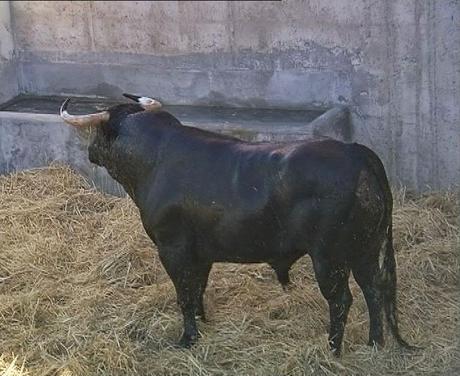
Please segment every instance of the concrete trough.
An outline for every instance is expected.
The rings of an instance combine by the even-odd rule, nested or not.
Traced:
[[[88,178],[98,189],[116,195],[125,195],[122,187],[109,176],[105,170],[90,163],[87,156],[88,135],[65,124],[58,115],[59,107],[65,98],[61,96],[32,96],[20,95],[0,106],[0,174],[37,167],[46,166],[53,162],[62,162],[68,164]],[[273,142],[327,138],[332,138],[347,142],[351,137],[351,128],[346,107],[339,106],[328,109],[287,110],[283,109],[233,108],[188,106],[171,106],[164,106],[186,126],[192,126],[234,136],[251,142]],[[105,98],[76,97],[69,106],[69,112],[77,114],[99,111],[113,104],[123,102]]]

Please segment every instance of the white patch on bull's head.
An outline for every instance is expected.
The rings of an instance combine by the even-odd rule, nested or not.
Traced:
[[[140,105],[144,110],[149,111],[155,111],[159,110],[162,106],[162,104],[158,101],[150,97],[133,95],[134,94],[123,93],[123,97],[124,96],[140,104]]]
[[[162,106],[162,104],[158,101],[152,98],[146,97],[141,97],[138,99],[138,103],[147,111],[154,111],[159,110]]]

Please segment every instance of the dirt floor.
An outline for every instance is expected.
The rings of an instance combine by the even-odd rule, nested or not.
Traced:
[[[415,197],[401,191],[395,193],[394,234],[397,253],[401,333],[409,342],[425,348],[416,352],[402,351],[387,334],[387,346],[381,351],[366,346],[368,326],[367,310],[359,288],[352,280],[354,300],[347,325],[342,359],[334,359],[327,347],[328,312],[326,304],[319,292],[308,257],[303,258],[295,265],[291,274],[295,285],[289,293],[283,292],[271,270],[265,265],[218,264],[214,266],[205,299],[209,322],[198,324],[203,338],[192,350],[179,350],[173,347],[181,333],[182,322],[175,299],[174,289],[158,260],[155,248],[144,232],[136,209],[129,199],[121,199],[95,192],[79,175],[64,167],[53,167],[0,177],[0,375],[61,375],[317,375],[452,374],[459,363],[459,205],[458,192]]]

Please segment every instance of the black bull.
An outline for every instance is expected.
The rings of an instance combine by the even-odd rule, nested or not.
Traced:
[[[367,304],[370,318],[369,344],[383,345],[383,311],[397,341],[404,347],[411,347],[399,336],[396,307],[396,274],[392,235],[392,196],[384,168],[379,158],[365,146],[329,140],[312,142],[278,143],[251,143],[182,125],[172,114],[142,104],[139,97],[129,96],[140,104],[123,104],[109,108],[100,119],[94,114],[83,120],[66,113],[67,101],[62,105],[61,114],[66,121],[74,125],[94,125],[97,131],[89,149],[89,157],[92,162],[105,167],[113,178],[122,184],[139,209],[144,228],[158,248],[160,260],[175,286],[178,303],[183,313],[184,329],[180,344],[187,347],[194,343],[198,336],[195,314],[204,318],[203,296],[212,264],[216,262],[267,263],[273,268],[283,288],[289,285],[289,269],[299,258],[308,253],[312,260],[316,278],[322,294],[329,304],[330,316],[329,343],[335,354],[340,353],[345,324],[352,299],[348,284],[350,270],[362,290]]]

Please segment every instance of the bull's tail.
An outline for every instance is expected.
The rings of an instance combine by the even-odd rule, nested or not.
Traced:
[[[390,219],[390,223],[387,230],[386,243],[384,251],[384,255],[383,264],[381,268],[381,277],[384,309],[386,318],[391,332],[395,338],[399,345],[407,349],[414,350],[419,348],[407,343],[401,336],[399,332],[398,324],[396,300],[397,283],[396,270],[396,265],[394,253],[392,234],[392,223]]]
[[[415,350],[420,348],[408,344],[399,333],[397,313],[397,301],[396,296],[397,288],[396,265],[393,244],[392,211],[393,207],[393,199],[390,187],[386,176],[384,167],[380,159],[369,149],[362,145],[358,145],[360,150],[367,156],[366,161],[370,169],[374,172],[381,190],[383,194],[386,205],[384,216],[386,220],[384,222],[388,224],[385,236],[385,243],[381,251],[383,254],[383,263],[381,266],[380,275],[381,287],[383,298],[383,304],[386,318],[391,332],[395,338],[399,345],[407,349]]]

